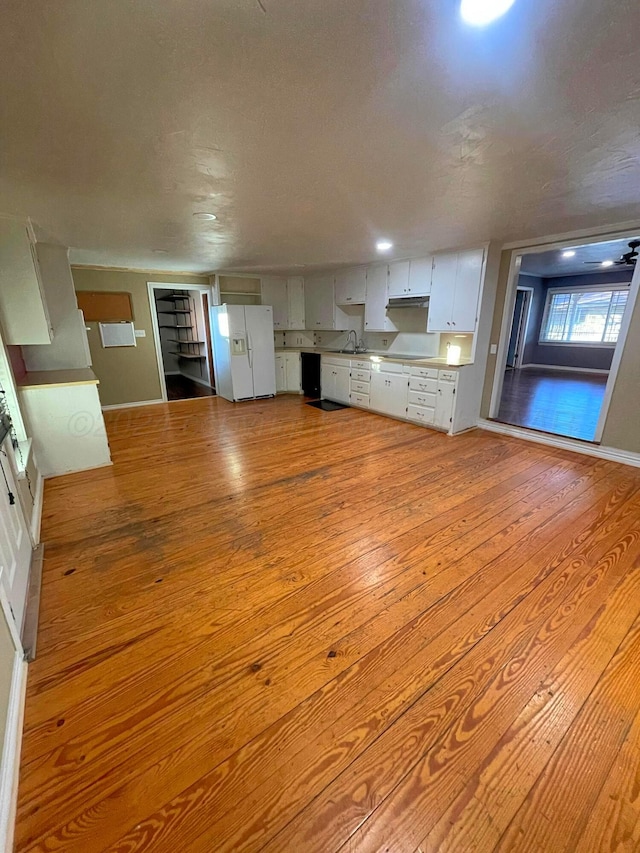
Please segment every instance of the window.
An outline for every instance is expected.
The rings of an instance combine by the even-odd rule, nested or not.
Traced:
[[[616,345],[629,291],[626,285],[623,289],[608,288],[554,289],[548,290],[539,343],[587,345]]]

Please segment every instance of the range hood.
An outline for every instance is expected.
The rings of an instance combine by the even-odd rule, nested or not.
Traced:
[[[386,308],[388,309],[405,308],[428,308],[429,304],[429,296],[409,296],[407,297],[397,297],[389,298]]]

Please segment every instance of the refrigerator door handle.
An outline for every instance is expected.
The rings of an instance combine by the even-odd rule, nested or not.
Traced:
[[[249,332],[247,332],[247,348],[249,365],[252,370],[253,368],[253,349],[251,339]]]

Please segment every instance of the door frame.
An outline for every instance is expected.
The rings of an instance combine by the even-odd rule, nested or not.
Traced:
[[[511,255],[500,332],[489,412],[489,419],[497,419],[503,387],[508,347],[522,260],[524,255],[541,253],[565,248],[569,245],[586,245],[636,237],[640,232],[640,224],[634,228],[630,226],[620,230],[601,233],[592,232],[588,234],[578,232],[546,238],[547,242],[542,242],[529,245],[509,244],[503,247],[503,251],[511,251]],[[610,369],[594,438],[592,443],[598,445],[601,441],[632,317],[640,288],[640,264],[636,264],[629,288],[629,295]]]
[[[524,345],[521,346],[526,339],[530,318],[533,299],[533,295],[535,291],[533,287],[518,284],[515,292],[522,291],[525,293],[525,298],[520,320],[518,335],[516,341],[516,357],[512,369],[521,369],[524,357]],[[511,331],[508,339],[511,340]],[[515,299],[514,301],[514,314],[515,312]],[[516,320],[514,315],[513,320]]]
[[[162,349],[155,297],[156,290],[186,290],[197,291],[208,296],[209,300],[209,308],[213,305],[214,289],[212,285],[193,284],[182,282],[160,282],[148,281],[147,285],[150,311],[151,315],[157,366],[163,402],[169,402],[167,392],[162,354]],[[207,326],[205,322],[205,333],[207,333]],[[210,365],[211,370],[214,365]]]

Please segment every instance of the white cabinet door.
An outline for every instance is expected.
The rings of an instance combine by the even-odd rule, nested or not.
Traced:
[[[360,304],[365,303],[366,285],[366,267],[359,267],[343,270],[336,271],[335,282],[335,300],[337,305]]]
[[[0,217],[0,320],[2,327],[4,343],[14,345],[51,344],[53,333],[43,289],[39,264],[29,229],[25,223]]]
[[[304,280],[302,277],[288,277],[287,282],[288,314],[288,328],[294,330],[305,330]]]
[[[321,361],[321,397],[324,399],[334,399],[336,391],[336,377],[335,366]]]
[[[445,382],[439,381],[436,399],[435,416],[435,426],[448,431],[451,429],[455,399],[455,382]]]
[[[275,356],[276,394],[287,391],[286,374],[285,354],[279,354]]]
[[[455,332],[475,332],[476,324],[484,255],[483,249],[458,252],[458,257],[454,298],[451,320],[452,327]]]
[[[371,376],[370,395],[370,408],[381,413],[400,418],[406,418],[407,413],[409,377],[405,374],[397,373],[373,372]]]
[[[32,549],[27,524],[20,505],[12,468],[7,455],[3,454],[2,465],[8,484],[8,490],[3,477],[0,488],[0,582],[9,602],[19,634],[21,632],[24,615],[31,561]],[[14,503],[10,503],[9,490],[14,497]],[[12,453],[7,439],[7,454]]]
[[[389,269],[388,296],[393,297],[400,297],[409,295],[409,281],[410,261],[404,261],[390,264]]]
[[[350,368],[347,364],[334,367],[336,371],[335,388],[335,395],[334,399],[338,402],[348,404],[350,401]]]
[[[273,324],[274,330],[282,330],[288,328],[288,311],[287,282],[286,278],[271,276],[261,278],[261,300],[263,305],[269,305],[273,307]]]
[[[285,353],[286,388],[287,392],[299,393],[301,390],[301,358],[299,353]]]
[[[435,331],[442,332],[452,331],[452,317],[455,294],[457,266],[458,260],[457,253],[436,255],[433,261],[431,288],[427,322],[427,331],[431,332]]]
[[[306,328],[312,330],[330,330],[335,328],[334,281],[334,276],[331,274],[305,279],[305,314]]]
[[[388,300],[388,266],[379,266],[369,267],[367,271],[365,311],[365,331],[387,331],[386,324],[387,320],[386,307]]]
[[[408,285],[408,290],[411,296],[425,296],[430,294],[431,290],[431,283],[433,259],[430,255],[428,258],[416,259],[410,261]]]

